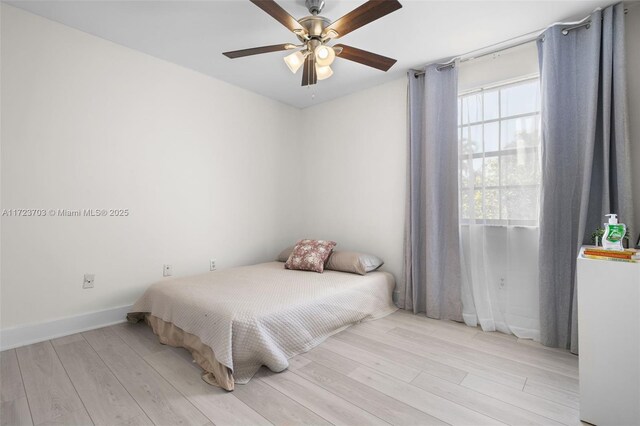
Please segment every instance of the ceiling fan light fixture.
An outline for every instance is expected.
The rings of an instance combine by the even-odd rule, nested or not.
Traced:
[[[327,67],[331,65],[335,59],[335,52],[333,48],[325,45],[321,45],[316,48],[314,52],[315,56],[316,64],[321,67]]]
[[[322,38],[321,38],[323,42],[331,39],[338,38],[339,38],[339,34],[334,30],[332,29],[328,29],[322,34]]]
[[[316,71],[317,79],[320,80],[324,80],[332,76],[333,72],[330,66],[320,66],[316,63]]]
[[[305,56],[302,52],[298,51],[286,56],[283,58],[286,64],[291,71],[294,75],[300,68],[304,64]]]

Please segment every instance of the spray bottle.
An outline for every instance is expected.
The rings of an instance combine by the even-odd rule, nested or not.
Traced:
[[[617,214],[608,214],[604,216],[609,216],[608,224],[604,224],[605,230],[602,240],[602,245],[604,249],[611,250],[618,250],[620,251],[624,250],[622,242],[624,237],[626,233],[626,225],[618,223]]]

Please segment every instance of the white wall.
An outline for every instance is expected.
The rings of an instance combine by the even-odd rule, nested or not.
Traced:
[[[459,70],[459,92],[463,92],[480,88],[484,86],[506,81],[525,76],[539,74],[538,57],[536,43],[532,42],[493,54],[484,56],[473,60],[460,63]]]
[[[366,251],[382,257],[386,261],[385,269],[393,273],[397,280],[403,280],[403,249],[405,205],[407,128],[406,105],[407,82],[405,77],[396,81],[303,110],[303,118],[308,128],[320,126],[327,131],[307,135],[302,142],[302,167],[305,187],[309,194],[304,200],[302,217],[307,219],[300,229],[311,237],[320,236],[333,239],[339,243],[338,248]],[[518,75],[536,73],[535,45],[514,50],[510,53],[463,64],[460,69],[460,90],[467,90],[495,80],[495,62],[516,64],[515,74],[505,73],[500,78],[508,79]]]
[[[336,249],[347,249],[367,252],[382,257],[386,263],[384,268],[394,274],[398,278],[402,278],[406,151],[406,79],[399,80],[303,110],[303,120],[308,131],[300,141],[302,148],[301,160],[304,196],[301,200],[303,222],[300,229],[301,235],[332,239],[339,243]]]
[[[1,318],[0,327],[5,328],[129,304],[151,283],[161,278],[162,263],[172,263],[175,276],[207,271],[209,258],[216,257],[220,268],[272,259],[281,248],[302,237],[332,238],[339,242],[338,248],[367,251],[381,256],[397,279],[402,279],[406,144],[406,80],[402,79],[301,111],[283,105],[197,73],[12,8],[2,4],[2,98],[0,187],[2,208],[130,208],[130,218],[2,218]],[[636,208],[636,231],[640,226],[640,8],[633,8],[627,17],[630,113]],[[96,273],[96,289],[81,290],[83,273]],[[461,90],[479,82],[466,76],[467,65],[461,67]],[[299,128],[308,130],[299,138]]]
[[[3,209],[92,209],[129,208],[130,217],[2,217],[1,325],[2,329],[131,304],[149,284],[162,278],[162,264],[172,264],[176,276],[208,271],[209,258],[216,258],[221,268],[270,260],[296,236],[286,234],[294,217],[291,200],[300,196],[290,175],[297,169],[298,148],[297,129],[291,125],[300,119],[301,111],[225,83],[2,4],[2,140],[1,189]],[[83,273],[96,273],[95,289],[82,290]]]
[[[625,21],[626,34],[628,98],[629,102],[629,116],[633,179],[635,224],[630,230],[632,234],[632,243],[635,243],[640,231],[640,5],[634,5],[634,7],[630,8]]]
[[[303,110],[303,117],[307,127],[317,125],[327,129],[328,136],[309,134],[303,142],[302,161],[306,189],[311,195],[305,198],[303,215],[307,220],[302,227],[309,235],[335,239],[341,248],[370,251],[382,257],[387,262],[386,269],[402,280],[406,155],[406,79],[396,81]],[[461,64],[459,90],[464,91],[479,87],[492,81],[505,80],[538,72],[536,45],[532,43],[505,52]],[[640,225],[640,7],[631,10],[627,18],[628,62],[631,134],[633,152],[636,216],[636,238]]]

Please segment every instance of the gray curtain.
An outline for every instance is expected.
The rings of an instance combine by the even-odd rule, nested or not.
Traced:
[[[542,185],[540,229],[540,306],[541,340],[544,345],[571,349],[574,354],[578,352],[577,331],[576,258],[581,245],[590,243],[590,234],[604,222],[604,213],[618,213],[622,223],[633,224],[632,210],[625,66],[624,25],[624,9],[622,4],[617,4],[590,15],[591,24],[562,34],[567,25],[556,25],[547,29],[538,44],[542,89]]]
[[[461,286],[461,269],[459,243],[458,200],[457,66],[438,69],[437,64],[426,68],[425,74],[416,78],[413,71],[408,72],[409,88],[408,98],[409,120],[407,203],[406,209],[404,289],[400,288],[399,307],[415,312],[424,312],[430,318],[462,321]]]

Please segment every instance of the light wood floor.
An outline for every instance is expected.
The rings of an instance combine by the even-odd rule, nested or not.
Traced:
[[[185,350],[163,346],[145,325],[122,324],[7,351],[1,353],[1,425],[87,424],[106,425],[136,424],[177,425],[258,425],[267,424],[406,425],[449,424],[472,425],[499,424],[528,425],[580,424],[578,412],[578,358],[568,353],[497,333],[487,333],[452,322],[438,321],[400,311],[382,319],[354,326],[334,336],[310,352],[291,359],[289,371],[273,373],[264,368],[246,385],[238,385],[233,393],[206,384],[200,377],[200,370]]]

